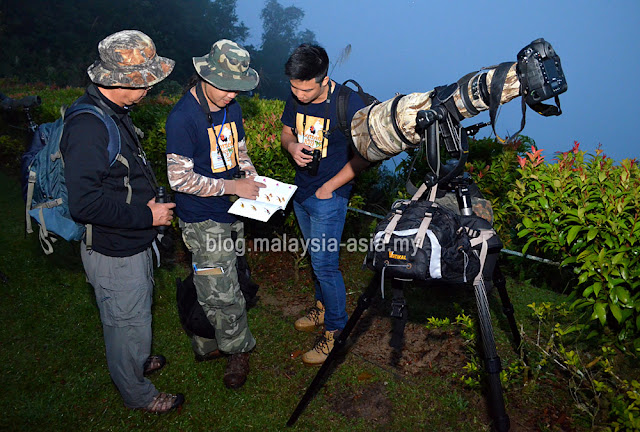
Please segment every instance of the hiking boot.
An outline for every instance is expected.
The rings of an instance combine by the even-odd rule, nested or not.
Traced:
[[[335,330],[333,331],[323,331],[322,335],[316,340],[313,348],[302,355],[302,360],[305,365],[310,366],[321,365],[326,359],[333,348],[335,340],[339,334],[339,330]]]
[[[229,356],[227,366],[224,374],[223,381],[226,387],[230,389],[238,389],[245,383],[249,372],[249,353],[237,353]]]
[[[325,309],[323,304],[318,300],[317,300],[315,305],[308,311],[306,315],[298,319],[294,324],[295,329],[299,331],[305,331],[310,332],[316,330],[316,326],[324,325],[324,319]]]

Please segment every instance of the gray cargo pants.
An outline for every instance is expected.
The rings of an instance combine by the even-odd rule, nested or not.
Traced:
[[[194,335],[192,339],[192,346],[195,354],[204,355],[217,349],[228,354],[247,352],[254,348],[256,343],[248,327],[245,300],[239,288],[236,266],[236,253],[230,232],[236,231],[239,239],[243,239],[244,231],[242,222],[221,223],[210,220],[194,223],[187,223],[180,220],[180,226],[184,243],[192,254],[192,263],[195,267],[194,280],[198,299],[215,331],[216,339],[208,339]]]
[[[107,362],[111,377],[123,398],[125,406],[132,408],[140,408],[148,406],[153,399],[159,392],[151,382],[143,376],[144,363],[150,355],[152,336],[151,322],[152,322],[151,310],[153,287],[152,255],[150,249],[129,257],[110,257],[94,251],[88,252],[83,242],[81,249],[81,256],[87,277],[94,289],[103,328]]]

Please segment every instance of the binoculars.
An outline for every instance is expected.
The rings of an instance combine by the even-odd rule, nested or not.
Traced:
[[[311,150],[301,149],[304,154],[312,156],[312,161],[308,163],[305,167],[301,168],[303,170],[307,170],[309,175],[313,176],[317,176],[320,161],[321,157],[321,150],[317,149],[310,151]]]

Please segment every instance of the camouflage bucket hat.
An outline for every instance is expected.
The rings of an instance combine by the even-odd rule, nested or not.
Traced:
[[[209,54],[201,57],[193,57],[193,63],[196,71],[200,77],[220,90],[233,91],[249,91],[256,88],[259,81],[259,77],[256,71],[249,67],[250,61],[250,56],[248,51],[233,41],[223,39],[214,43]]]
[[[156,52],[156,48],[151,38],[142,32],[134,30],[124,30],[108,36],[99,43],[98,48],[100,59],[95,62],[86,70],[92,82],[102,86],[113,87],[141,88],[151,86],[163,80],[170,74],[174,67],[176,61],[158,56]]]

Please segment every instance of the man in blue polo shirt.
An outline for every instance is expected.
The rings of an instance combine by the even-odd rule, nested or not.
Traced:
[[[249,369],[249,353],[256,343],[248,327],[245,300],[240,290],[236,268],[236,252],[231,239],[243,237],[243,224],[227,211],[232,204],[230,197],[234,195],[254,200],[263,185],[252,180],[257,173],[247,153],[241,108],[234,99],[240,91],[251,91],[258,85],[259,77],[255,70],[249,67],[250,57],[248,51],[236,43],[223,39],[213,44],[210,54],[192,59],[197,73],[189,89],[172,110],[166,122],[168,181],[175,192],[176,212],[179,217],[183,240],[191,253],[197,297],[215,331],[215,339],[208,339],[193,334],[192,343],[196,361],[212,360],[226,354],[228,361],[223,381],[228,388],[237,389],[245,383]]]
[[[301,331],[313,331],[317,326],[324,325],[323,331],[311,350],[302,355],[302,361],[308,365],[318,365],[323,363],[333,348],[335,338],[344,327],[348,318],[346,310],[346,292],[343,278],[339,268],[339,246],[345,221],[352,179],[369,164],[357,154],[352,154],[349,140],[337,129],[336,100],[340,85],[331,80],[328,75],[329,60],[326,51],[318,45],[301,44],[292,54],[285,65],[285,74],[290,78],[291,94],[287,101],[281,118],[283,125],[281,137],[282,148],[290,153],[296,165],[295,183],[298,188],[293,198],[294,211],[304,238],[308,242],[315,283],[315,304],[305,316],[296,321],[295,328]],[[359,98],[349,98],[348,120],[365,105]]]

